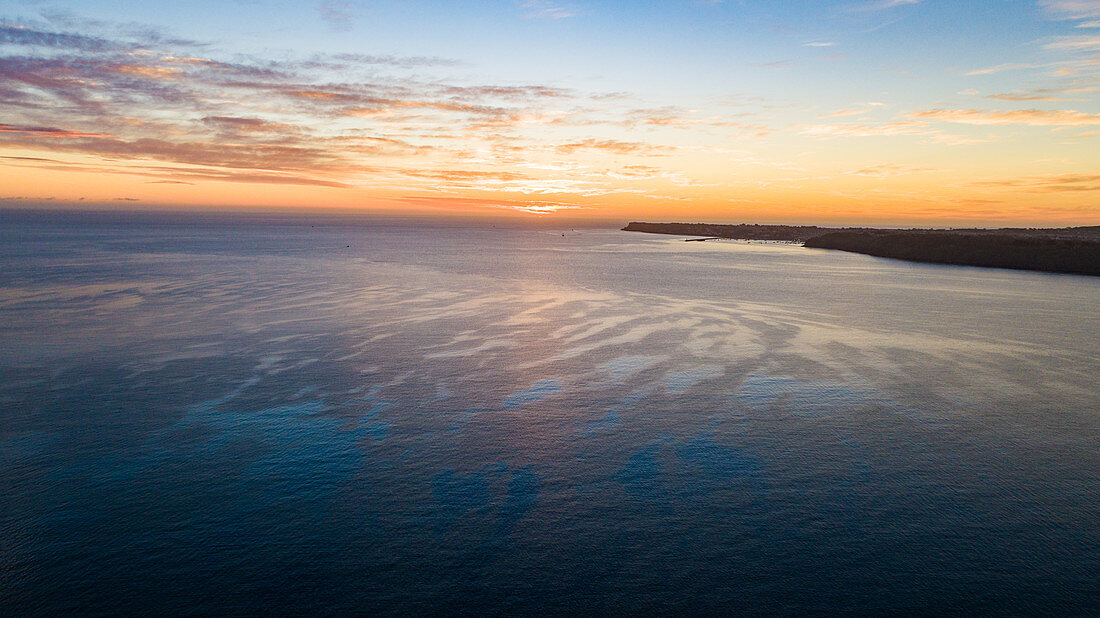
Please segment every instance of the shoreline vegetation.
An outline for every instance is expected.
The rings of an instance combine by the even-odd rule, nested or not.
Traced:
[[[1100,276],[1100,226],[1061,228],[927,229],[830,228],[814,226],[632,222],[620,229],[625,231],[705,237],[697,240],[713,239],[768,240],[800,243],[809,248],[830,249],[917,262]]]

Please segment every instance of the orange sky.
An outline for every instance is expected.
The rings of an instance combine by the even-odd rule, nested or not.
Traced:
[[[408,14],[401,3],[349,4],[343,12],[281,16],[300,27],[263,30],[263,16],[240,7],[225,15],[233,27],[219,30],[198,18],[159,21],[151,8],[142,29],[111,14],[105,3],[74,4],[70,13],[27,10],[0,23],[0,99],[0,206],[77,206],[153,208],[337,209],[392,214],[497,214],[590,219],[889,225],[1100,225],[1100,116],[1096,95],[1100,90],[1100,3],[1044,1],[949,9],[914,0],[865,3],[794,3],[777,9],[712,2],[640,13],[621,3],[473,3],[470,15]],[[363,36],[377,22],[391,25],[386,36]],[[235,28],[260,21],[247,36]],[[647,42],[664,45],[656,56]]]

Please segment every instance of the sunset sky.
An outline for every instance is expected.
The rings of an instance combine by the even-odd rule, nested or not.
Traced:
[[[646,2],[595,0],[399,0],[139,2],[2,0],[0,12],[0,206],[56,207],[344,209],[389,214],[514,214],[591,219],[892,225],[1100,225],[1100,0],[911,0],[827,1],[677,0]]]

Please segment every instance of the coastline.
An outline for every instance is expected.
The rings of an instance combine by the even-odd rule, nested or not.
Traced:
[[[826,228],[814,226],[756,225],[750,224],[728,225],[716,224],[631,222],[621,230],[638,232],[748,240],[779,240],[799,243],[808,248],[830,249],[916,262],[1096,276],[1100,276],[1100,226],[1063,228],[941,229],[917,229],[895,230],[868,228]]]

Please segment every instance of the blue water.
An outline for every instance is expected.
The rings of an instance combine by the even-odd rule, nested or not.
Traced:
[[[705,243],[605,229],[565,229],[329,218],[32,214],[8,211],[0,220],[0,613],[480,613],[656,612],[1100,614],[1100,279],[908,263],[779,244]]]

